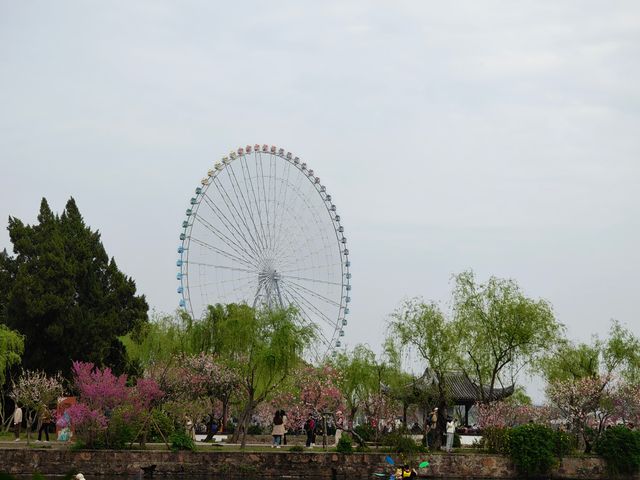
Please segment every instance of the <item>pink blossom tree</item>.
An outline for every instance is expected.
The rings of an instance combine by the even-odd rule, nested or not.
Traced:
[[[30,442],[30,432],[38,413],[42,412],[44,408],[49,408],[57,402],[57,398],[63,395],[63,387],[61,375],[49,376],[41,371],[36,371],[26,370],[13,385],[12,390],[10,395],[16,403],[22,406],[25,411],[25,415],[27,422],[27,441]]]
[[[569,424],[574,432],[582,437],[585,443],[585,451],[590,452],[594,438],[592,432],[597,437],[611,420],[614,413],[614,393],[610,375],[595,375],[573,380],[559,380],[549,383],[546,390],[547,397],[551,403],[557,407]]]
[[[116,376],[109,368],[99,369],[90,363],[82,362],[73,362],[72,368],[74,385],[79,393],[78,403],[66,411],[77,436],[89,445],[94,445],[98,439],[103,438],[106,444],[109,444],[109,427],[115,417],[120,421],[134,423],[140,429],[136,437],[141,437],[143,443],[152,407],[164,394],[154,379],[139,379],[135,386],[127,386],[127,375]]]

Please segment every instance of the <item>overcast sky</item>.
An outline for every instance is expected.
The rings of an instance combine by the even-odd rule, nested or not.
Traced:
[[[9,214],[33,223],[42,195],[59,212],[70,195],[75,197],[87,223],[102,233],[104,245],[156,310],[170,312],[177,307],[175,254],[185,207],[201,177],[223,154],[248,143],[269,143],[289,149],[309,163],[327,186],[343,219],[352,259],[353,287],[348,343],[381,344],[386,319],[403,298],[419,295],[447,304],[451,274],[472,268],[482,281],[490,275],[515,278],[529,296],[548,298],[572,338],[587,341],[593,333],[604,336],[613,317],[640,333],[638,270],[640,263],[640,6],[637,1],[466,1],[454,2],[296,1],[284,2],[134,1],[0,1],[0,220],[5,225]],[[0,233],[0,248],[11,248],[5,228]]]

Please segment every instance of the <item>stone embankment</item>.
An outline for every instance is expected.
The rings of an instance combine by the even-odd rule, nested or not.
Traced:
[[[143,451],[128,450],[120,451],[78,451],[51,449],[9,449],[0,449],[0,471],[18,475],[27,475],[37,472],[47,475],[64,474],[72,470],[81,472],[88,478],[100,475],[142,475],[142,467],[156,465],[154,477],[184,475],[188,478],[194,476],[219,476],[225,478],[308,478],[333,480],[344,479],[371,479],[374,473],[390,473],[391,468],[385,461],[384,454],[372,453],[346,455],[335,453],[295,452],[274,451],[270,452],[226,452],[222,450],[211,452],[176,452],[147,450]],[[420,476],[427,476],[431,478],[488,478],[495,479],[518,478],[510,459],[497,455],[470,453],[454,453],[450,454],[421,455],[418,461],[429,460],[432,465],[419,471]],[[573,479],[608,479],[603,461],[595,457],[573,457],[564,459],[552,478]]]

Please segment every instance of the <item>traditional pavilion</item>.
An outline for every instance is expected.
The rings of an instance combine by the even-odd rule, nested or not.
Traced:
[[[445,376],[448,393],[455,406],[464,406],[465,412],[465,425],[468,425],[469,411],[473,405],[482,400],[480,386],[462,372],[447,372]],[[438,379],[433,371],[427,368],[423,374],[416,382],[414,386],[421,390],[437,388],[438,383]],[[489,386],[483,386],[485,400],[494,401],[501,400],[506,398],[513,394],[514,390],[514,385],[503,388],[494,388],[491,395],[489,395]]]

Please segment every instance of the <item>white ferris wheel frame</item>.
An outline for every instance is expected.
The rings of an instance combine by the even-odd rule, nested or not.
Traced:
[[[182,230],[179,237],[181,242],[178,248],[179,257],[176,264],[179,269],[177,276],[179,284],[177,291],[180,296],[179,305],[195,318],[189,281],[189,256],[193,227],[197,217],[200,206],[209,188],[217,177],[232,163],[243,159],[252,154],[260,154],[282,159],[296,168],[313,186],[320,198],[331,221],[340,255],[341,262],[341,290],[340,299],[335,301],[339,306],[338,312],[331,338],[324,338],[325,350],[325,355],[341,347],[341,338],[346,334],[344,329],[347,325],[346,315],[349,314],[351,283],[349,252],[343,226],[331,197],[312,169],[298,157],[283,149],[272,146],[255,144],[241,147],[225,156],[210,169],[195,190],[195,196],[190,199],[190,206],[186,211],[186,219],[182,223]],[[275,286],[280,305],[284,307],[278,286],[278,278],[263,285]],[[305,312],[299,312],[304,319],[317,325],[312,316]],[[260,294],[260,285],[253,301],[254,307]],[[300,303],[294,299],[298,310],[302,309]],[[259,285],[264,284],[259,279]]]

